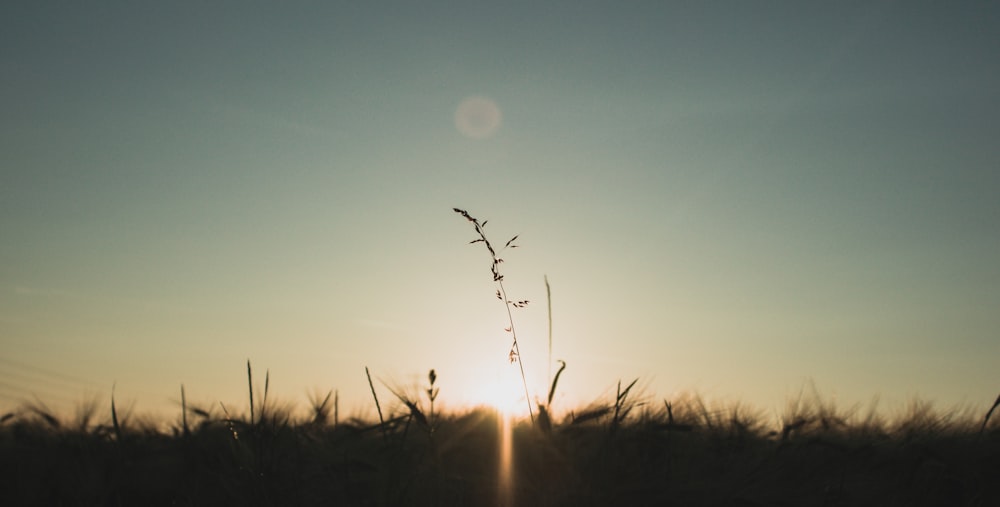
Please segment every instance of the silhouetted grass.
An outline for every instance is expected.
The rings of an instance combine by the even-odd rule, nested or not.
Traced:
[[[991,485],[1000,474],[1000,423],[970,411],[937,411],[917,400],[891,419],[855,409],[840,409],[817,395],[792,401],[777,424],[766,422],[762,411],[740,404],[713,404],[695,395],[656,401],[631,394],[634,382],[620,388],[613,398],[570,413],[544,430],[526,420],[514,424],[513,500],[521,505],[1000,505],[1000,491]],[[267,405],[267,388],[250,416],[227,415],[184,404],[177,421],[167,426],[84,403],[73,421],[61,419],[39,403],[27,404],[5,416],[0,427],[0,471],[6,505],[492,505],[498,497],[499,436],[497,414],[488,409],[426,415],[418,402],[401,395],[380,421],[328,421],[329,397],[316,398],[306,415],[296,416],[292,406]]]
[[[791,400],[777,422],[770,422],[760,409],[739,403],[713,404],[693,394],[660,401],[642,395],[636,381],[618,385],[613,398],[596,401],[557,420],[551,406],[564,361],[552,379],[546,403],[538,402],[537,419],[528,400],[530,419],[513,422],[511,480],[501,479],[501,416],[490,408],[448,413],[435,410],[437,371],[430,370],[425,392],[430,411],[425,411],[420,396],[410,396],[405,389],[387,386],[397,399],[386,404],[379,401],[370,372],[364,368],[379,420],[339,419],[339,391],[313,396],[304,415],[269,399],[269,372],[265,373],[264,390],[255,395],[252,366],[247,362],[248,405],[245,414],[232,412],[224,405],[189,405],[182,385],[179,418],[165,425],[118,409],[112,390],[109,410],[93,399],[80,405],[73,421],[62,420],[38,399],[0,417],[0,500],[5,505],[205,505],[489,506],[507,503],[536,506],[666,505],[821,506],[992,506],[1000,504],[1000,422],[991,417],[1000,399],[983,415],[967,410],[938,410],[917,399],[893,417],[884,417],[873,404],[867,411],[836,406],[816,393]],[[521,360],[511,309],[528,303],[507,299],[497,253],[483,232],[483,223],[456,208],[473,226],[490,253],[497,296],[505,303],[512,337],[510,360]],[[551,366],[551,295],[546,282],[550,305],[549,361]]]
[[[529,304],[529,300],[509,300],[503,281],[505,276],[501,273],[500,267],[505,260],[498,255],[508,248],[519,248],[514,242],[520,237],[516,234],[498,250],[490,242],[485,232],[485,227],[488,220],[480,222],[477,218],[473,217],[465,210],[458,208],[453,208],[454,212],[462,216],[473,225],[478,237],[472,240],[470,244],[482,243],[490,254],[491,260],[491,272],[493,280],[497,285],[496,297],[504,303],[509,324],[505,331],[511,334],[512,342],[508,357],[510,362],[517,362],[519,367],[525,394],[525,398],[530,419],[534,422],[534,411],[531,405],[531,401],[518,341],[517,333],[511,309],[522,308]]]

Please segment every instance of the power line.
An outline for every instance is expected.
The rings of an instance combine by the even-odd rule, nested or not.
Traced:
[[[5,358],[0,358],[0,362],[11,366],[16,369],[31,372],[53,378],[59,379],[64,382],[76,384],[83,384],[93,386],[98,386],[99,384],[91,380],[85,379],[71,375],[42,368],[29,364]]]
[[[75,404],[80,400],[73,400],[66,395],[59,394],[37,389],[30,389],[0,381],[0,390],[4,391],[5,397],[12,399],[15,397],[8,393],[12,392],[19,396],[19,401],[26,401],[34,398],[42,401],[49,400],[54,400],[62,403]]]
[[[84,393],[88,390],[100,389],[99,385],[92,381],[72,375],[43,368],[23,362],[6,358],[0,358],[0,398],[22,404],[35,402],[46,403],[51,403],[58,406],[75,406],[85,399]]]
[[[7,380],[34,385],[39,385],[63,391],[72,389],[87,388],[94,389],[96,386],[86,385],[82,385],[78,383],[71,383],[57,379],[53,379],[36,374],[29,373],[25,373],[21,370],[10,370],[0,367],[0,380]]]

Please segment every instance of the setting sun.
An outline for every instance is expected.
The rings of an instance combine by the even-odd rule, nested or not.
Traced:
[[[519,376],[516,365],[504,365],[508,367],[495,369],[491,380],[482,383],[473,387],[470,393],[468,406],[472,407],[483,406],[494,408],[499,413],[507,417],[518,417],[527,416],[528,406],[525,401],[524,387]]]
[[[193,503],[197,504],[496,505],[496,484],[507,485],[512,505],[661,504],[691,487],[726,495],[763,476],[750,463],[773,463],[775,474],[757,496],[680,504],[782,503],[764,494],[799,485],[797,452],[783,444],[829,427],[825,403],[786,418],[785,407],[811,387],[838,407],[873,407],[871,421],[847,421],[866,435],[876,420],[894,421],[915,396],[942,407],[973,406],[987,452],[1000,448],[1000,373],[1000,147],[1000,2],[577,2],[240,2],[180,2],[6,2],[0,20],[0,466],[17,472],[5,505]],[[715,434],[733,434],[748,468],[714,464]],[[823,492],[838,484],[852,492],[811,504],[865,497],[864,462],[857,477],[815,482]],[[922,457],[906,477],[958,482]],[[40,426],[66,444],[59,452],[21,427]],[[743,453],[781,443],[782,457]],[[648,502],[610,493],[654,491]],[[991,466],[970,476],[969,483],[1000,474]],[[80,458],[75,431],[87,439],[87,458]],[[166,439],[142,436],[146,420]],[[165,440],[177,454],[157,458]],[[884,503],[913,504],[893,494]]]

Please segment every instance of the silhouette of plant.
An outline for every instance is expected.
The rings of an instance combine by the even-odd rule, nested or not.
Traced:
[[[439,388],[435,387],[435,384],[437,377],[435,370],[431,369],[428,375],[428,379],[429,383],[426,393],[430,403],[430,422],[433,424],[435,414],[434,409],[434,403],[439,393]]]
[[[467,211],[453,207],[453,211],[461,215],[473,224],[476,232],[479,237],[471,241],[470,244],[483,243],[489,252],[492,260],[491,271],[494,281],[498,286],[496,297],[504,302],[507,313],[509,326],[504,330],[512,335],[512,344],[508,356],[510,362],[518,362],[525,392],[525,396],[530,419],[534,424],[534,415],[530,400],[524,368],[520,353],[512,312],[512,308],[521,308],[528,305],[529,300],[521,300],[515,301],[508,298],[503,282],[504,278],[500,271],[500,265],[504,262],[485,234],[484,229],[488,221],[480,221],[470,215]],[[513,243],[519,237],[516,235],[505,243],[500,252],[509,248],[516,248],[519,246]]]

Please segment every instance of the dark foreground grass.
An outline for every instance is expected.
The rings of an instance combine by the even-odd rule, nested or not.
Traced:
[[[488,409],[425,416],[416,403],[403,403],[388,411],[383,421],[329,421],[329,399],[315,402],[312,416],[295,418],[288,407],[279,409],[259,401],[255,416],[231,417],[224,411],[186,406],[175,424],[164,427],[116,414],[117,423],[96,414],[96,403],[79,412],[75,420],[60,420],[35,404],[4,417],[0,431],[0,477],[3,505],[645,505],[842,506],[1000,505],[1000,424],[968,413],[934,411],[926,404],[914,403],[907,412],[887,421],[873,413],[840,411],[818,399],[791,404],[781,421],[770,427],[759,412],[737,405],[713,408],[695,396],[655,404],[619,396],[604,405],[597,404],[544,427],[523,421],[513,425],[510,492],[504,492],[500,478],[501,433],[497,414]]]

